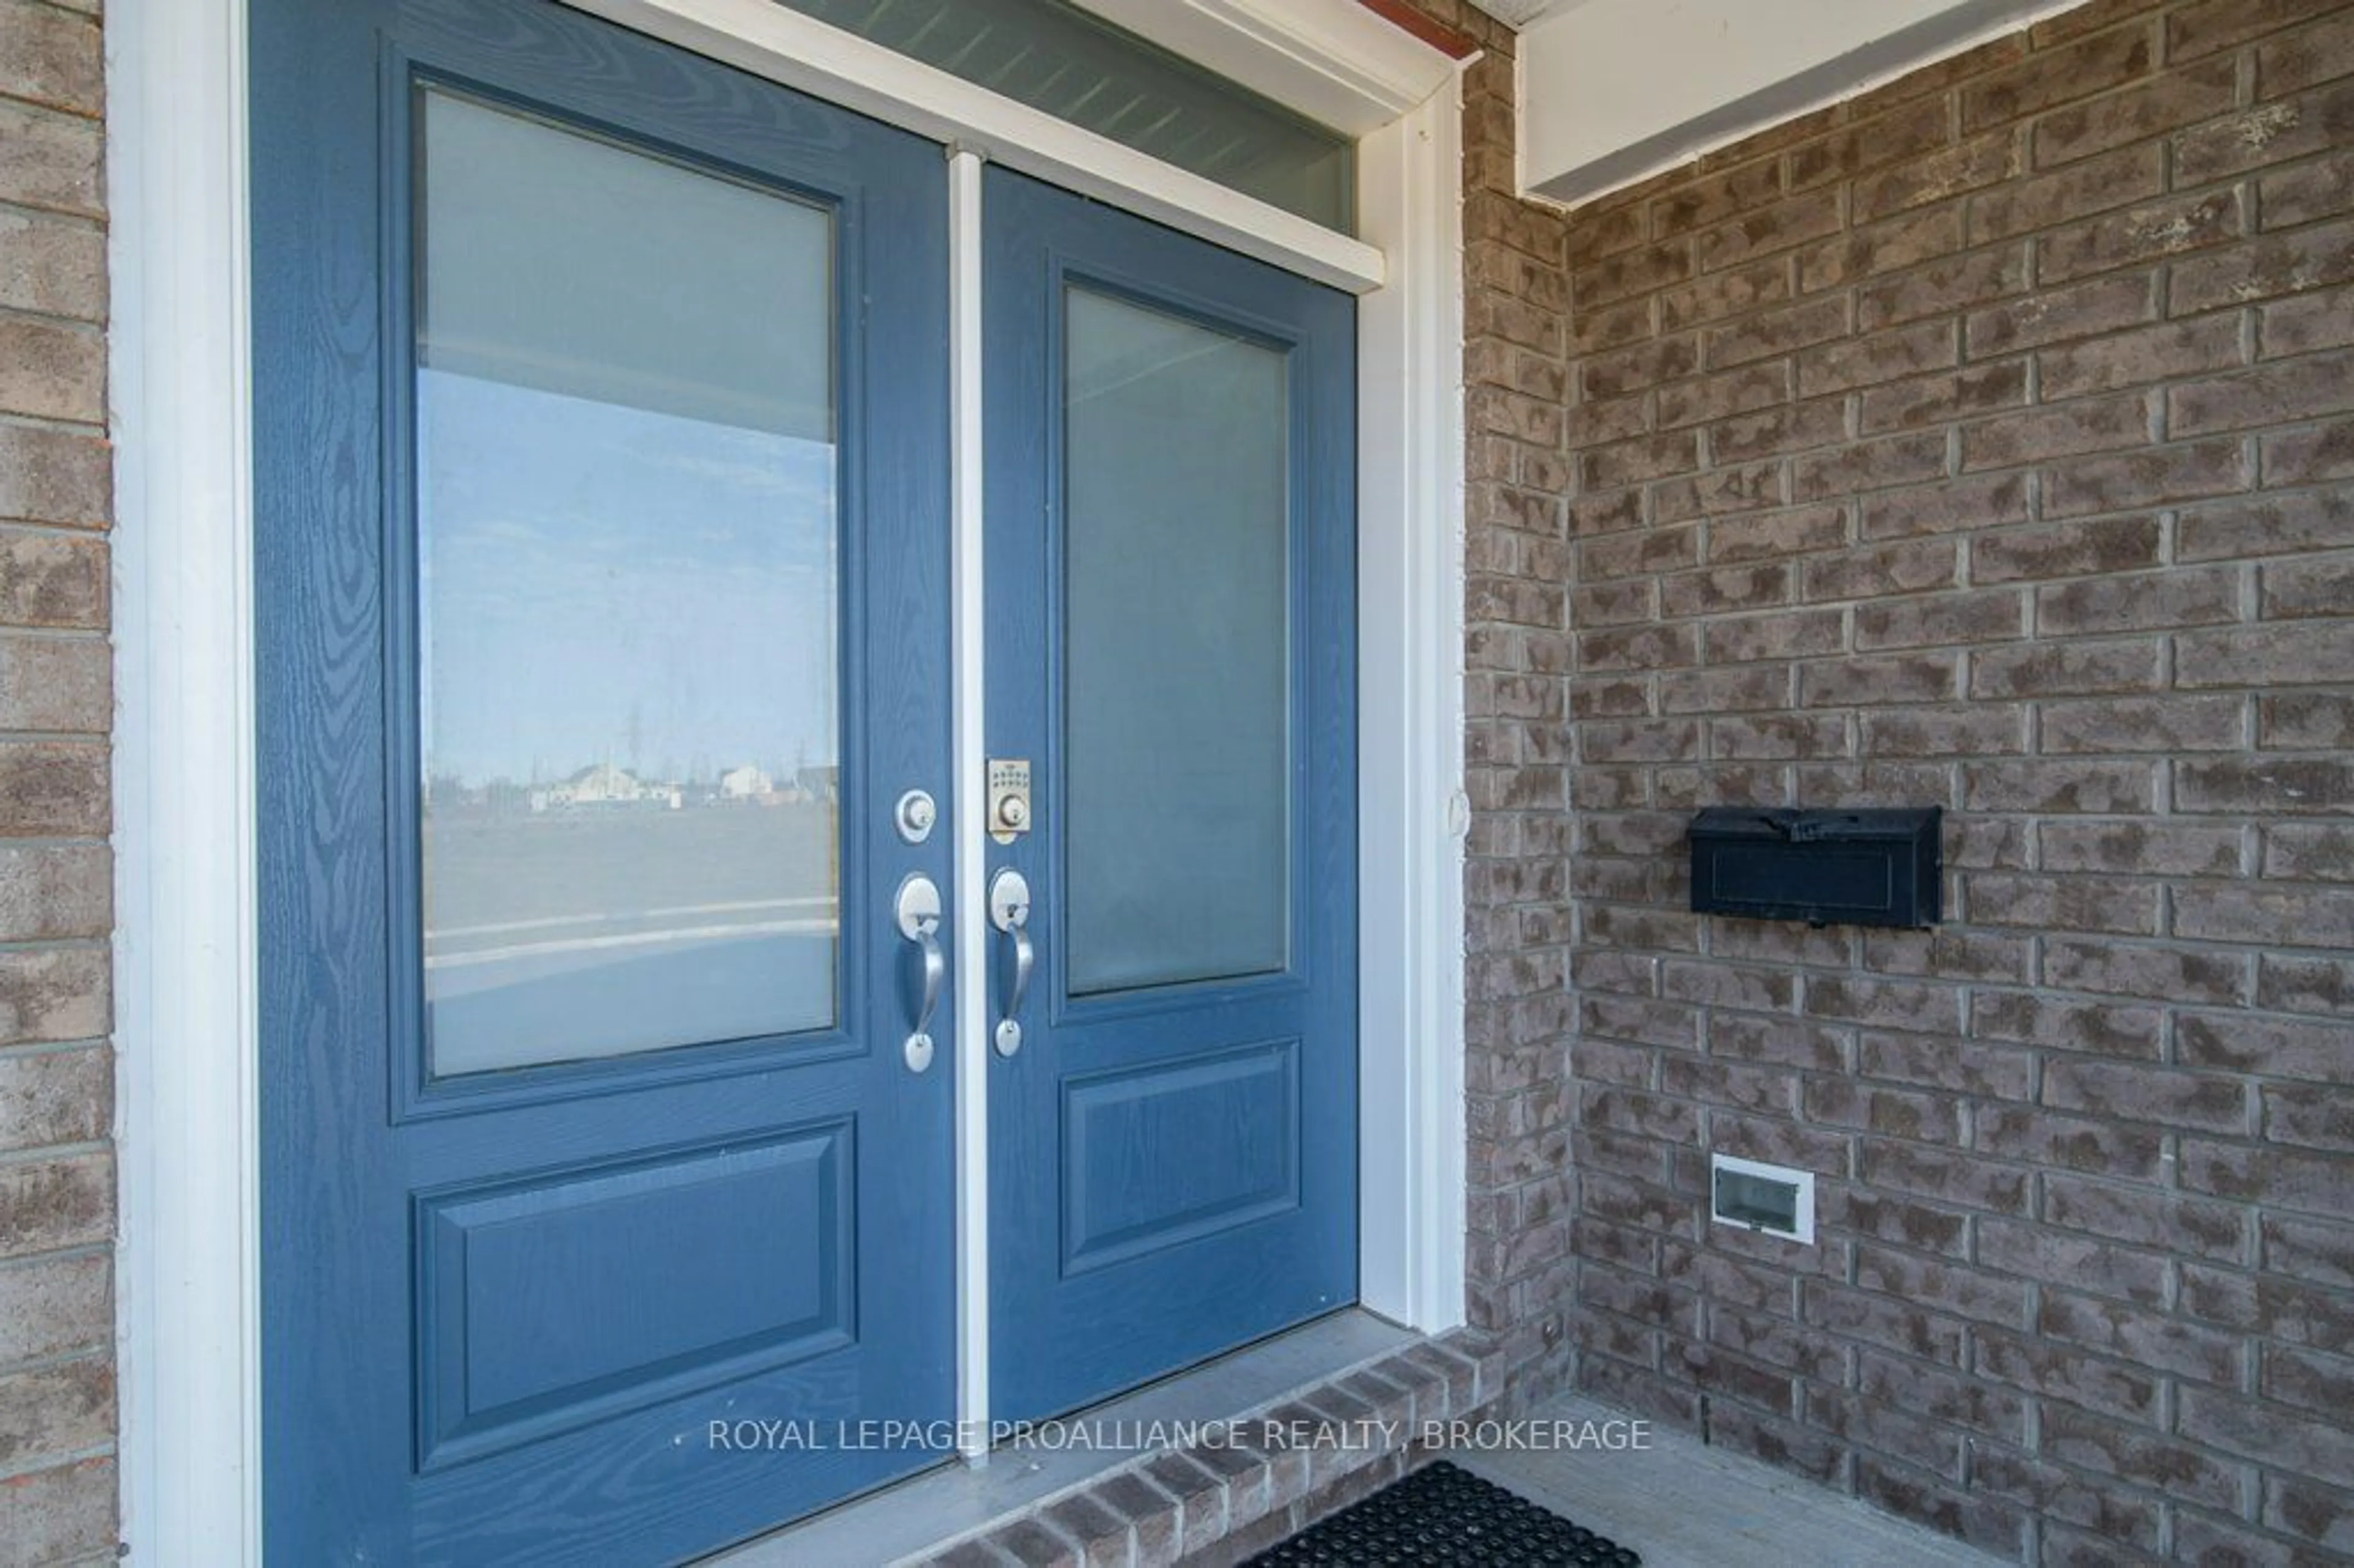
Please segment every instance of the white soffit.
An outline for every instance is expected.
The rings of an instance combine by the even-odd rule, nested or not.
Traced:
[[[1523,8],[1543,13],[1520,37],[1522,186],[1534,195],[1572,205],[1645,179],[1792,117],[1813,111],[2077,5],[2081,0],[1520,0]]]
[[[1455,62],[1353,0],[1076,0],[1081,6],[1313,120],[1356,138],[1368,134],[1428,98],[1454,71]]]

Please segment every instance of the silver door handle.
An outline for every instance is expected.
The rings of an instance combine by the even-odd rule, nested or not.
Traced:
[[[1017,1016],[1023,1003],[1034,968],[1034,948],[1026,927],[1030,913],[1030,891],[1025,878],[1018,871],[1002,867],[991,883],[990,913],[991,923],[1000,932],[1011,938],[1015,965],[1003,1012],[992,1035],[995,1048],[1002,1056],[1011,1057],[1020,1050],[1023,1033]]]
[[[923,874],[911,874],[901,884],[895,904],[896,923],[902,938],[917,946],[921,956],[921,991],[914,1027],[903,1044],[903,1056],[908,1069],[918,1074],[929,1068],[936,1048],[928,1031],[945,984],[948,967],[938,938],[942,907],[938,885]]]

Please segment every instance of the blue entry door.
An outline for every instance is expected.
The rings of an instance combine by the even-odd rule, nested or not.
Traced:
[[[728,1543],[943,1456],[930,1442],[858,1427],[953,1418],[952,1051],[915,1038],[928,1004],[950,1017],[936,942],[949,900],[949,798],[947,196],[940,148],[542,0],[255,0],[251,54],[260,908],[264,1503],[270,1561],[294,1563],[670,1563]]]
[[[998,168],[984,186],[987,705],[996,1036],[990,1077],[991,1408],[1002,1419],[1063,1413],[1349,1303],[1357,1295],[1353,302],[1331,290]],[[1021,771],[1028,764],[1028,797],[1006,811]]]

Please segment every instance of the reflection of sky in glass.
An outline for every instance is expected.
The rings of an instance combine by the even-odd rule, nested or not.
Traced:
[[[608,759],[650,780],[707,779],[747,762],[780,776],[836,761],[834,448],[822,442],[420,367],[418,389],[421,681],[427,772],[470,782],[554,780]]]

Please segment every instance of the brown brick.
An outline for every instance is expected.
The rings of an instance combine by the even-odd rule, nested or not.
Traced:
[[[2116,28],[2061,48],[2042,52],[1962,89],[1960,106],[1963,129],[1970,132],[2145,76],[2157,61],[2155,30],[2145,26]]]
[[[0,1056],[0,1152],[102,1139],[111,1126],[111,1061],[103,1048],[82,1048]],[[13,977],[0,969],[0,1008],[16,987]],[[0,1361],[14,1359],[0,1353]]]
[[[1793,596],[1792,570],[1788,564],[1771,562],[1684,573],[1659,579],[1659,612],[1671,619],[1757,609],[1789,602]]]
[[[2247,962],[2243,959],[2210,952],[2122,942],[2064,940],[2048,944],[2045,963],[2046,982],[2070,990],[2211,1005],[2243,1004],[2251,993]]]
[[[2354,765],[2332,759],[2263,757],[2185,759],[2175,764],[2175,801],[2179,811],[2264,812],[2287,814],[2354,813]]]
[[[2040,169],[2144,141],[2159,133],[2221,113],[2234,106],[2237,62],[2222,58],[2171,71],[2114,92],[2057,109],[2036,121],[2032,135],[2033,161]]]
[[[1846,541],[1847,515],[1837,506],[1816,506],[1727,518],[1712,524],[1708,531],[1708,559],[1712,563],[1735,563],[1786,556],[1832,547]]]
[[[2261,612],[2271,620],[2354,615],[2354,556],[2344,555],[2268,565],[2261,576]]]
[[[39,318],[0,316],[0,411],[95,425],[105,421],[105,348],[102,337],[82,327]]]
[[[1791,462],[1790,491],[1794,500],[1813,501],[1927,481],[1943,476],[1947,467],[1946,442],[1942,431],[1898,435],[1799,455]]]
[[[1965,768],[1964,804],[1971,810],[2112,814],[2152,810],[2155,798],[2155,773],[2148,760],[2033,760],[1972,763]]]
[[[1850,199],[1853,220],[1863,223],[1990,186],[2017,174],[2024,163],[2023,138],[2014,130],[2007,128],[1969,139],[1857,181]]]
[[[2179,62],[2200,58],[2241,45],[2288,25],[2311,19],[2316,10],[2309,0],[2202,0],[2175,11],[2166,21],[2166,47],[2168,60]]]
[[[1920,757],[1988,756],[2014,754],[2025,750],[2027,709],[2023,705],[1978,703],[1964,705],[1897,709],[1870,713],[1863,720],[1863,753],[1870,756]]]
[[[1734,418],[1709,428],[1708,438],[1712,461],[1735,462],[1820,447],[1844,440],[1848,430],[1843,399],[1829,399],[1776,408]]]
[[[0,1258],[12,1258],[103,1242],[111,1234],[113,1223],[111,1160],[102,1153],[83,1154],[0,1164]]]
[[[2311,1476],[2339,1486],[2354,1485],[2354,1433],[2338,1421],[2300,1417],[2281,1405],[2247,1399],[2236,1393],[2187,1386],[2181,1392],[2180,1428],[2198,1433],[2201,1442],[2227,1452],[2238,1453],[2292,1474]]]
[[[1964,336],[1973,359],[2070,339],[2094,336],[2145,323],[2154,316],[2151,284],[2146,275],[2129,274],[2089,280],[2058,288],[2040,290],[2021,300],[1970,313],[1966,322]]]
[[[110,931],[111,916],[111,861],[104,846],[96,844],[16,845],[0,842],[0,942],[23,942],[103,937]]]
[[[1652,232],[1663,234],[1690,232],[1733,216],[1770,205],[1783,194],[1780,160],[1764,157],[1705,176],[1682,181],[1647,204]]]
[[[2225,244],[2250,229],[2237,191],[2225,191],[2171,197],[2044,235],[2036,241],[2038,281],[2058,284],[2081,277]]]
[[[1973,922],[1985,925],[2146,936],[2158,935],[2159,926],[2159,890],[2153,885],[2118,885],[2101,878],[2024,876],[2007,873],[1977,873],[1965,879],[1967,906]]]
[[[1901,653],[1873,657],[1863,656],[1808,663],[1800,666],[1800,703],[1808,707],[1881,704],[1905,705],[1948,700],[1959,694],[1959,668],[1957,656],[1946,653]]]
[[[1914,372],[1946,368],[1959,363],[1958,332],[1951,321],[1931,321],[1829,342],[1802,351],[1796,359],[1799,396],[1811,397],[1849,390]]]
[[[108,767],[103,747],[78,742],[26,742],[0,738],[0,835],[55,837],[105,835],[110,819]]]
[[[0,728],[52,732],[69,731],[104,733],[111,723],[111,651],[105,642],[93,639],[66,639],[0,635]]]
[[[1712,271],[1744,264],[1759,257],[1840,231],[1844,222],[1844,193],[1835,187],[1809,192],[1773,205],[1752,208],[1738,218],[1698,234],[1694,247],[1702,270]]]
[[[2172,151],[2175,182],[2179,185],[2202,184],[2345,144],[2349,131],[2354,131],[2354,82],[2329,83],[2296,98],[2277,100],[2175,135]]]
[[[2155,691],[2163,683],[2162,650],[2156,639],[2114,642],[2042,642],[1980,651],[1972,657],[1970,693],[1975,697],[1994,699]]]
[[[6,1542],[15,1563],[41,1564],[102,1561],[114,1553],[115,1462],[111,1457],[84,1459],[17,1476],[0,1487],[0,1542]]]
[[[2112,574],[2158,565],[2162,551],[2162,532],[2156,517],[2138,516],[1980,535],[1970,543],[1971,581],[1981,586],[2022,579]]]
[[[2322,748],[2343,746],[2354,736],[2354,694],[2308,692],[2290,693],[2259,698],[2258,743],[2267,748]]]
[[[2147,394],[2134,392],[2084,399],[2000,417],[1963,428],[1960,461],[1964,471],[2010,466],[2141,445],[2149,440],[2151,400]]]
[[[0,201],[96,217],[104,216],[101,196],[102,140],[95,122],[66,113],[0,100]]]
[[[2223,1263],[2243,1261],[2251,1253],[2248,1214],[2238,1205],[2180,1196],[2167,1189],[2052,1172],[2042,1181],[2045,1217],[2053,1223],[2133,1245],[2164,1248]],[[2047,1076],[2046,1100],[2056,1094],[2077,1102],[2076,1108],[2105,1109],[2126,1118],[2206,1128],[2237,1117],[2242,1090],[2229,1081],[2156,1074],[2142,1067],[2072,1062],[2054,1065],[2057,1089]],[[2202,1359],[2202,1370],[2212,1375],[2219,1372],[2211,1354]],[[2094,1338],[2089,1326],[2081,1325],[2073,1338]],[[2156,1358],[2137,1352],[2135,1359],[2147,1363]],[[2143,1337],[2155,1341],[2155,1329]]]
[[[2256,50],[2258,96],[2272,98],[2354,73],[2354,19],[2338,11],[2310,26],[2264,40]]]
[[[111,1438],[115,1418],[112,1357],[98,1356],[0,1376],[0,1466],[15,1470],[35,1456],[88,1451]]]
[[[2273,494],[2192,508],[2184,512],[2178,524],[2177,558],[2196,561],[2337,547],[2354,535],[2354,498],[2337,489]]]
[[[2265,303],[2258,309],[2260,357],[2272,359],[2354,344],[2354,288],[2345,288],[2317,293],[2296,295]],[[2230,317],[2219,316],[2210,320],[2229,321]]]
[[[2342,1212],[2343,1160],[2336,1155],[2313,1153],[2273,1145],[2188,1138],[2182,1139],[2178,1162],[2182,1185],[2187,1191],[2245,1203],[2329,1215]],[[2300,1086],[2288,1091],[2310,1094],[2317,1102],[2344,1101],[2339,1090]],[[2275,1085],[2266,1092],[2281,1092]]]
[[[1730,324],[1711,329],[1703,334],[1703,362],[1712,370],[1790,352],[1841,335],[1849,330],[1847,300],[1834,297],[1779,307]]]
[[[2045,753],[2078,753],[2149,751],[2162,753],[2232,750],[2244,745],[2247,730],[2246,704],[2237,697],[2191,697],[2188,698],[2111,698],[2105,701],[2047,705],[2042,713],[2041,745]],[[2221,845],[2208,845],[2209,870]],[[2237,869],[2236,850],[2222,869]]]
[[[2354,348],[2312,355],[2223,377],[2174,387],[2168,392],[2168,429],[2177,435],[2190,436],[2260,425],[2292,422],[2354,408]]]
[[[2354,1012],[2354,960],[2336,956],[2267,953],[2260,956],[2256,997],[2258,1006],[2277,1012],[2338,1013]]]
[[[0,208],[0,307],[94,322],[104,319],[107,307],[107,277],[104,230],[89,221]],[[5,42],[0,42],[0,61],[5,59]]]
[[[0,423],[0,520],[29,520],[78,527],[101,527],[111,514],[110,454],[104,442],[96,437],[60,430]]]
[[[2263,874],[2269,879],[2309,879],[2339,882],[2354,881],[2354,828],[2327,824],[2283,823],[2266,825],[2264,834]]]
[[[2339,217],[2347,210],[2346,190],[2354,164],[2354,151],[2342,149],[2333,154],[2265,174],[2258,180],[2256,199],[2261,228],[2267,233]]]
[[[2170,322],[2044,350],[2037,358],[2040,398],[2047,401],[2158,382],[2201,372],[2230,368],[2242,362],[2240,324],[2233,316],[2211,315],[2182,322]]]
[[[0,1266],[0,1300],[7,1304],[0,1313],[0,1365],[53,1358],[110,1346],[114,1333],[109,1259],[101,1255],[83,1254],[47,1257]]]
[[[2136,508],[2220,495],[2249,488],[2251,482],[2243,443],[2225,440],[2148,448],[2121,455],[2079,460],[2053,466],[2042,474],[2043,506],[2046,516],[2062,517]]]
[[[1997,590],[1931,596],[1868,603],[1855,610],[1855,647],[1864,650],[2004,641],[2024,634],[2026,600],[2017,592]]]
[[[2019,407],[2028,401],[2028,363],[2023,358],[1867,389],[1859,401],[1859,428],[1865,434],[1925,426],[1979,413]]]
[[[1799,291],[1809,292],[1910,267],[1962,247],[1964,203],[1958,201],[1903,213],[1877,223],[1865,224],[1800,250],[1796,257]]]
[[[2025,521],[2028,515],[2027,482],[2023,474],[2007,472],[1969,476],[1936,485],[1873,493],[1859,502],[1859,531],[1865,539],[1967,532]]]
[[[2262,239],[2187,259],[2169,267],[2168,273],[2168,313],[2179,316],[2327,287],[2354,280],[2354,219],[2268,235]]]
[[[1891,275],[1857,291],[1856,323],[1859,330],[1871,332],[1899,323],[1969,309],[2022,292],[2027,288],[2031,247],[2014,242],[1941,259],[1906,272]]]
[[[2180,936],[2216,941],[2262,942],[2291,947],[2354,948],[2354,894],[2309,889],[2202,885],[2179,886],[2174,893],[2174,933]]]
[[[2165,150],[2156,143],[2140,143],[2052,174],[2004,183],[1974,197],[1969,204],[1969,244],[1981,245],[2024,235],[2108,208],[2156,196],[2165,189]]]
[[[2185,633],[2177,640],[2175,684],[2188,688],[2285,685],[2354,683],[2354,621],[2288,622],[2242,630],[2213,630]]]
[[[1951,541],[1907,540],[1828,555],[1811,556],[1804,563],[1803,597],[1809,600],[1855,599],[1951,588],[1957,582],[1958,553]]]
[[[2083,1234],[2056,1230],[2039,1224],[1989,1218],[1978,1224],[1978,1256],[1984,1266],[2028,1278],[2053,1282],[2126,1300],[2150,1303],[2163,1301],[2169,1267],[2166,1255],[2123,1247]]]

